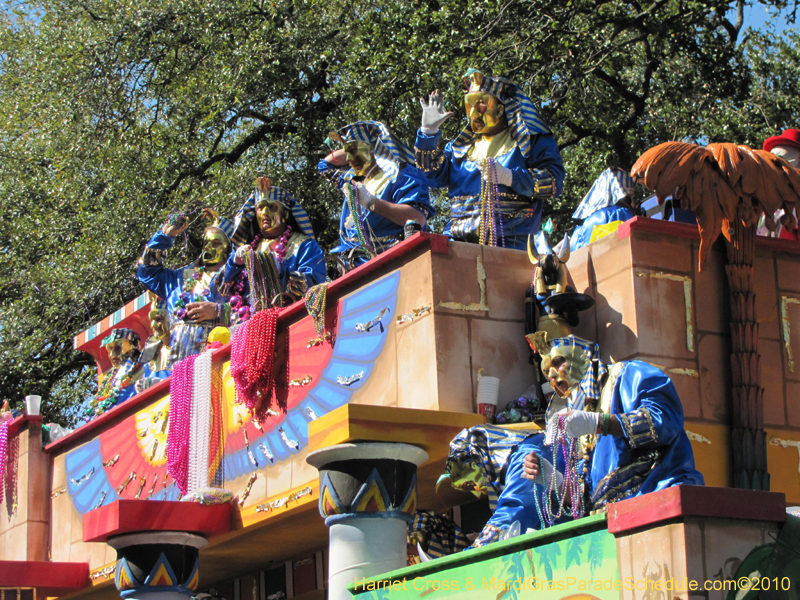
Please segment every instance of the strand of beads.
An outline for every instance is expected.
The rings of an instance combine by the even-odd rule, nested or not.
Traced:
[[[233,290],[234,294],[230,297],[226,312],[223,316],[224,320],[221,325],[230,326],[230,311],[234,310],[241,320],[245,321],[250,318],[250,307],[245,304],[242,295],[247,277],[247,271],[243,271],[239,277],[239,279],[233,286]]]
[[[231,355],[231,371],[237,394],[237,402],[242,403],[252,412],[258,422],[263,421],[267,414],[274,391],[274,353],[278,309],[266,309],[258,312],[235,332]],[[278,402],[280,408],[285,411],[285,403]]]
[[[349,182],[344,185],[344,192],[351,217],[355,225],[357,237],[361,246],[368,251],[371,256],[375,257],[375,251],[370,236],[365,234],[364,221],[366,217],[363,213],[359,199],[359,189]]]
[[[276,264],[272,254],[254,251],[250,250],[245,254],[251,298],[250,304],[253,311],[257,312],[270,307],[277,301],[279,307],[281,303],[281,286]]]
[[[552,527],[561,516],[571,517],[577,519],[584,515],[584,475],[578,475],[580,459],[588,460],[586,455],[581,456],[579,441],[568,437],[565,430],[565,415],[558,415],[555,438],[552,457],[553,470],[549,482],[545,482],[543,497],[543,506],[540,505],[538,491],[534,495],[536,511],[542,527]],[[565,464],[564,479],[561,487],[557,485],[556,465],[559,452],[563,455]],[[557,507],[557,511],[553,510],[553,497]],[[572,507],[567,507],[567,498],[570,502]]]
[[[8,447],[8,427],[9,421],[4,421],[0,426],[0,473],[3,477],[1,478],[5,480],[5,472],[7,463]],[[2,485],[6,481],[2,481],[0,484],[0,503],[2,503],[4,496],[4,486]]]
[[[222,475],[224,470],[218,467],[222,457],[224,447],[223,426],[223,403],[222,372],[221,364],[218,364],[215,368],[212,364],[211,377],[211,414],[213,415],[211,428],[209,448],[210,453],[210,457],[208,469],[208,477],[209,485],[213,487],[223,487]]]
[[[205,352],[198,356],[194,364],[191,409],[191,428],[189,441],[190,451],[189,460],[188,491],[193,491],[198,488],[208,486],[208,467],[210,432],[211,391],[211,366],[212,356],[211,352]]]
[[[479,238],[479,244],[498,246],[498,239],[505,248],[504,227],[500,210],[499,193],[496,161],[492,158],[485,158],[481,163],[481,224]]]
[[[174,365],[171,378],[170,389],[170,416],[168,428],[167,449],[167,473],[174,479],[179,490],[184,496],[187,492],[189,450],[189,439],[194,365],[197,355],[192,355]]]
[[[312,286],[306,293],[305,298],[305,305],[309,315],[312,317],[313,324],[318,337],[323,337],[325,326],[326,296],[327,294],[327,282]]]
[[[198,282],[202,281],[205,272],[205,268],[201,266],[196,269],[192,274],[190,279],[184,283],[182,292],[174,305],[174,309],[173,314],[179,319],[184,319],[186,315],[186,311],[185,306],[190,303],[203,301],[207,300],[211,290],[207,287],[204,287],[199,295],[195,293],[195,289]]]

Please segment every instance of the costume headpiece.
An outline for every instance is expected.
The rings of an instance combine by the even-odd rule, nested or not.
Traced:
[[[215,227],[221,230],[225,234],[230,242],[234,229],[234,222],[227,218],[219,215],[218,211],[210,208],[205,208],[203,212],[203,217],[212,219],[211,227]]]
[[[119,329],[113,329],[109,335],[102,340],[101,344],[102,348],[115,341],[123,339],[128,340],[137,350],[139,347],[140,339],[139,335],[132,330],[127,328],[123,328]]]
[[[776,146],[787,146],[800,149],[800,130],[796,129],[787,129],[779,136],[773,136],[766,139],[763,144],[763,149],[769,152]]]
[[[512,137],[517,143],[524,157],[530,158],[532,151],[531,136],[550,133],[549,129],[538,113],[529,97],[524,94],[520,87],[506,78],[486,76],[474,69],[470,69],[464,76],[468,78],[469,92],[481,91],[496,97],[504,106],[510,132]],[[474,133],[468,124],[452,143],[453,153],[456,158],[463,157],[479,135]]]
[[[576,358],[579,354],[589,365],[579,385],[570,394],[568,402],[569,408],[576,410],[586,410],[589,403],[597,401],[607,378],[608,370],[601,358],[599,345],[595,342],[588,341],[573,335],[549,340],[546,332],[538,331],[525,337],[536,352],[543,356],[547,355],[556,347],[567,347],[572,348]]]
[[[148,314],[148,318],[152,320],[154,318],[158,316],[162,312],[168,315],[168,307],[166,301],[151,292],[148,291],[148,296],[151,300],[151,309]]]
[[[413,151],[393,134],[389,130],[383,123],[375,121],[358,121],[330,134],[331,141],[337,141],[341,143],[354,142],[363,142],[369,144],[378,165],[393,183],[399,172],[399,165],[405,163],[415,165],[415,160]],[[351,168],[345,175],[345,179],[349,180],[354,174]]]
[[[601,173],[572,216],[573,219],[585,219],[600,209],[612,206],[627,196],[631,196],[635,189],[635,183],[629,173],[617,168],[609,168]]]
[[[310,220],[305,210],[293,197],[287,190],[272,185],[272,180],[265,177],[258,177],[255,182],[256,189],[239,210],[234,221],[232,240],[234,246],[237,247],[250,242],[254,239],[258,229],[256,221],[256,206],[263,198],[271,202],[277,202],[290,211],[302,232],[313,239],[315,237]]]

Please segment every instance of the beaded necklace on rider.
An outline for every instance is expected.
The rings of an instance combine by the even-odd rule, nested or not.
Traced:
[[[493,158],[487,158],[481,161],[481,224],[479,238],[479,244],[498,246],[498,228],[499,230],[499,239],[505,248],[504,228],[500,209],[496,162]]]
[[[582,454],[580,441],[567,436],[565,430],[564,415],[559,415],[557,420],[555,440],[553,444],[553,454],[552,458],[553,470],[549,482],[545,482],[543,494],[543,501],[544,507],[540,506],[539,494],[535,493],[535,506],[542,528],[553,526],[560,517],[564,516],[576,519],[581,518],[584,514],[585,478],[588,473],[588,462],[591,451],[587,448]],[[560,490],[556,480],[556,465],[559,452],[563,454],[565,465],[564,479]],[[571,508],[567,508],[567,489],[570,495]],[[552,505],[553,495],[558,508],[554,511]],[[584,461],[582,473],[579,473],[580,460]]]
[[[363,212],[359,200],[360,192],[357,186],[355,186],[348,182],[343,187],[347,205],[349,209],[351,217],[355,225],[358,240],[360,245],[369,253],[372,259],[376,256],[375,250],[372,241],[372,236],[365,228],[365,222],[366,216]]]
[[[282,306],[282,301],[280,281],[276,263],[272,253],[249,250],[245,255],[246,269],[249,281],[251,298],[250,302],[251,310],[256,313],[275,305]]]

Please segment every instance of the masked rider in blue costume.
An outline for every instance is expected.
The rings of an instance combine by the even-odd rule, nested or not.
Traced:
[[[582,224],[575,228],[570,238],[570,250],[574,251],[590,243],[593,229],[596,225],[603,225],[619,221],[624,222],[635,216],[631,204],[631,198],[635,189],[635,184],[627,171],[615,167],[606,170],[599,176],[572,216],[576,220],[582,220]]]
[[[547,495],[545,490],[553,475],[553,438],[557,418],[563,417],[566,437],[580,439],[586,458],[574,467],[584,480],[587,513],[617,501],[681,484],[704,485],[703,476],[695,469],[692,447],[684,429],[682,406],[672,382],[661,370],[638,360],[613,364],[609,370],[601,360],[598,345],[572,335],[548,341],[546,332],[531,333],[531,342],[542,356],[542,368],[557,395],[551,402],[551,407],[566,404],[566,409],[548,411],[548,434],[531,435],[490,426],[480,426],[463,432],[452,442],[448,468],[453,471],[451,462],[455,452],[461,463],[482,465],[482,487],[494,486],[496,498],[493,515],[474,543],[476,547],[498,540],[514,521],[519,521],[521,532],[542,527],[539,509]],[[561,487],[566,466],[562,452],[557,447],[556,486]],[[568,498],[571,490],[561,490]],[[489,488],[490,503],[494,496]]]
[[[339,260],[343,270],[347,271],[366,262],[403,239],[403,226],[408,221],[416,221],[422,228],[434,213],[430,203],[427,183],[424,176],[414,165],[414,154],[407,146],[393,135],[383,123],[372,121],[359,121],[330,134],[330,141],[344,145],[319,162],[318,171],[341,190],[345,197],[340,218],[339,244],[330,252]]]
[[[245,267],[246,253],[250,248],[263,259],[272,261],[278,280],[273,297],[266,299],[272,306],[286,306],[303,297],[307,289],[326,280],[324,255],[316,239],[307,213],[287,190],[272,185],[272,180],[260,176],[256,181],[256,190],[245,202],[236,215],[232,240],[237,249],[228,260],[225,278],[226,283],[236,281]],[[266,306],[257,306],[251,290],[250,304],[253,311]]]
[[[507,248],[525,249],[528,234],[534,234],[539,230],[543,204],[561,194],[565,172],[556,141],[529,99],[516,84],[504,78],[486,76],[472,69],[468,74],[468,90],[465,96],[465,106],[469,123],[455,139],[447,143],[443,151],[438,148],[441,135],[438,127],[454,113],[444,111],[442,94],[437,90],[430,94],[428,101],[420,100],[423,110],[422,121],[415,145],[417,166],[425,173],[431,187],[448,188],[451,206],[451,219],[443,233],[455,240],[500,245],[504,242]]]
[[[230,327],[235,320],[228,301],[232,293],[231,286],[224,283],[225,263],[231,249],[230,236],[233,225],[229,220],[219,218],[214,211],[206,211],[216,218],[215,223],[204,231],[202,255],[191,265],[177,269],[169,269],[163,266],[164,255],[173,245],[175,237],[183,233],[188,226],[188,219],[183,215],[173,217],[149,241],[141,259],[137,274],[139,279],[147,289],[165,300],[171,321],[170,366],[191,355],[200,353],[205,349],[210,331],[217,326]]]

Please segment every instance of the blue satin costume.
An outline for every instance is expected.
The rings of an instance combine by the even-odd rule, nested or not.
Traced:
[[[502,103],[508,128],[490,138],[484,139],[467,125],[455,139],[447,143],[443,151],[438,149],[441,132],[428,136],[420,129],[416,137],[415,156],[416,164],[425,174],[432,188],[448,188],[451,207],[451,219],[443,232],[452,239],[478,243],[483,225],[481,215],[482,153],[512,172],[512,183],[509,187],[498,183],[496,200],[502,223],[502,237],[498,225],[496,233],[497,245],[504,241],[507,248],[525,249],[528,235],[538,233],[544,201],[557,197],[562,190],[565,173],[560,153],[554,137],[538,113],[532,102],[516,84],[506,78],[486,76],[472,69],[465,75],[470,81],[469,92],[489,94]],[[488,145],[485,149],[477,153],[474,160],[470,159],[471,150]],[[492,196],[493,187],[487,186]]]
[[[198,354],[204,350],[211,330],[218,326],[229,327],[235,319],[233,315],[226,323],[221,320],[214,320],[197,323],[178,319],[173,313],[183,291],[184,283],[190,281],[192,274],[198,270],[189,266],[178,269],[168,269],[163,266],[163,254],[173,246],[174,238],[158,230],[148,243],[142,258],[142,264],[138,267],[137,277],[148,290],[166,300],[171,326],[171,350],[170,361],[171,365],[193,354]],[[215,273],[211,280],[207,300],[219,304],[227,303],[231,294],[229,287],[223,284],[224,268]]]
[[[584,220],[582,224],[575,228],[570,238],[570,250],[574,251],[589,244],[591,240],[592,231],[595,226],[611,223],[615,221],[620,221],[624,222],[634,217],[635,215],[632,209],[628,206],[619,202],[618,204],[600,209],[592,214]]]
[[[635,215],[629,204],[635,190],[635,183],[628,172],[618,167],[613,167],[604,170],[597,178],[588,192],[574,212],[572,218],[582,223],[574,230],[570,239],[570,250],[574,251],[590,243],[593,228],[597,225],[607,224],[616,221],[626,221]]]
[[[614,385],[609,413],[617,415],[623,426],[624,438],[610,435],[600,436],[590,460],[591,492],[593,499],[593,509],[599,508],[609,502],[644,494],[680,484],[704,485],[704,477],[695,467],[692,448],[685,431],[682,405],[672,382],[661,370],[641,361],[629,361],[613,365],[609,370],[609,379],[606,385]],[[644,461],[648,452],[657,454],[656,464],[648,471],[645,467],[640,474],[635,474],[636,468],[631,466],[639,459]],[[606,488],[602,497],[594,497],[601,492],[601,488]],[[613,473],[612,477],[603,484],[604,478]]]
[[[326,268],[324,255],[315,238],[309,217],[298,201],[285,189],[271,185],[265,193],[257,189],[247,199],[238,211],[234,221],[231,239],[234,248],[251,243],[260,233],[256,215],[256,207],[260,201],[277,202],[290,211],[294,221],[295,228],[288,238],[282,263],[276,263],[279,273],[281,292],[286,291],[290,275],[296,273],[302,275],[308,288],[326,281]],[[226,264],[224,282],[231,285],[236,282],[245,268],[244,264],[240,265],[235,263],[235,252],[232,251]]]
[[[286,290],[290,273],[299,273],[305,277],[308,288],[326,281],[326,272],[324,255],[321,248],[316,240],[298,232],[292,232],[287,244],[287,248],[282,262],[279,266],[280,272],[280,284],[282,290]],[[228,259],[224,278],[225,282],[235,282],[246,265],[235,264],[233,251]]]
[[[540,227],[543,204],[545,200],[558,196],[562,190],[565,173],[557,145],[551,133],[535,135],[530,158],[525,158],[518,146],[501,156],[494,157],[499,164],[511,170],[513,175],[513,182],[511,187],[498,184],[505,242],[507,248],[525,249],[528,235],[536,233]],[[416,139],[417,161],[432,188],[448,188],[451,207],[451,217],[443,233],[452,239],[477,243],[479,239],[481,204],[481,169],[479,163],[469,160],[466,156],[454,157],[453,142],[448,142],[440,159],[435,156],[429,162],[421,156],[423,152],[435,151],[441,138],[441,131],[431,137],[419,131]],[[540,189],[539,194],[534,194],[537,181]]]
[[[592,510],[601,508],[609,503],[659,490],[679,484],[704,485],[703,475],[695,468],[692,447],[684,429],[682,405],[672,382],[661,370],[641,361],[630,361],[612,365],[606,387],[611,384],[609,414],[617,415],[623,427],[624,437],[599,435],[590,459],[588,488]],[[508,457],[505,475],[505,484],[497,499],[495,512],[474,545],[479,546],[499,539],[500,532],[508,528],[515,520],[520,522],[522,534],[528,529],[541,529],[541,523],[536,508],[536,501],[543,505],[544,486],[521,477],[524,459],[531,451],[553,463],[553,448],[544,446],[544,433],[526,437]],[[563,453],[559,453],[554,467],[563,474],[565,468]],[[577,465],[579,474],[584,466],[582,462]],[[562,517],[557,523],[568,521],[568,517]],[[572,406],[578,410],[586,407]]]
[[[395,204],[407,204],[420,211],[428,219],[433,216],[434,211],[430,204],[428,186],[424,176],[419,170],[411,165],[406,164],[399,167],[399,172],[395,180],[390,182],[376,196],[381,200]],[[372,242],[378,254],[394,245],[403,239],[403,226],[395,223],[378,214],[365,209],[365,229],[374,233]],[[342,206],[339,228],[339,243],[330,253],[343,253],[360,246],[356,226],[351,216],[350,207],[345,199]],[[337,186],[341,191],[351,172],[337,169],[322,159],[318,165],[318,172]],[[366,263],[366,259],[361,258],[356,264]]]

